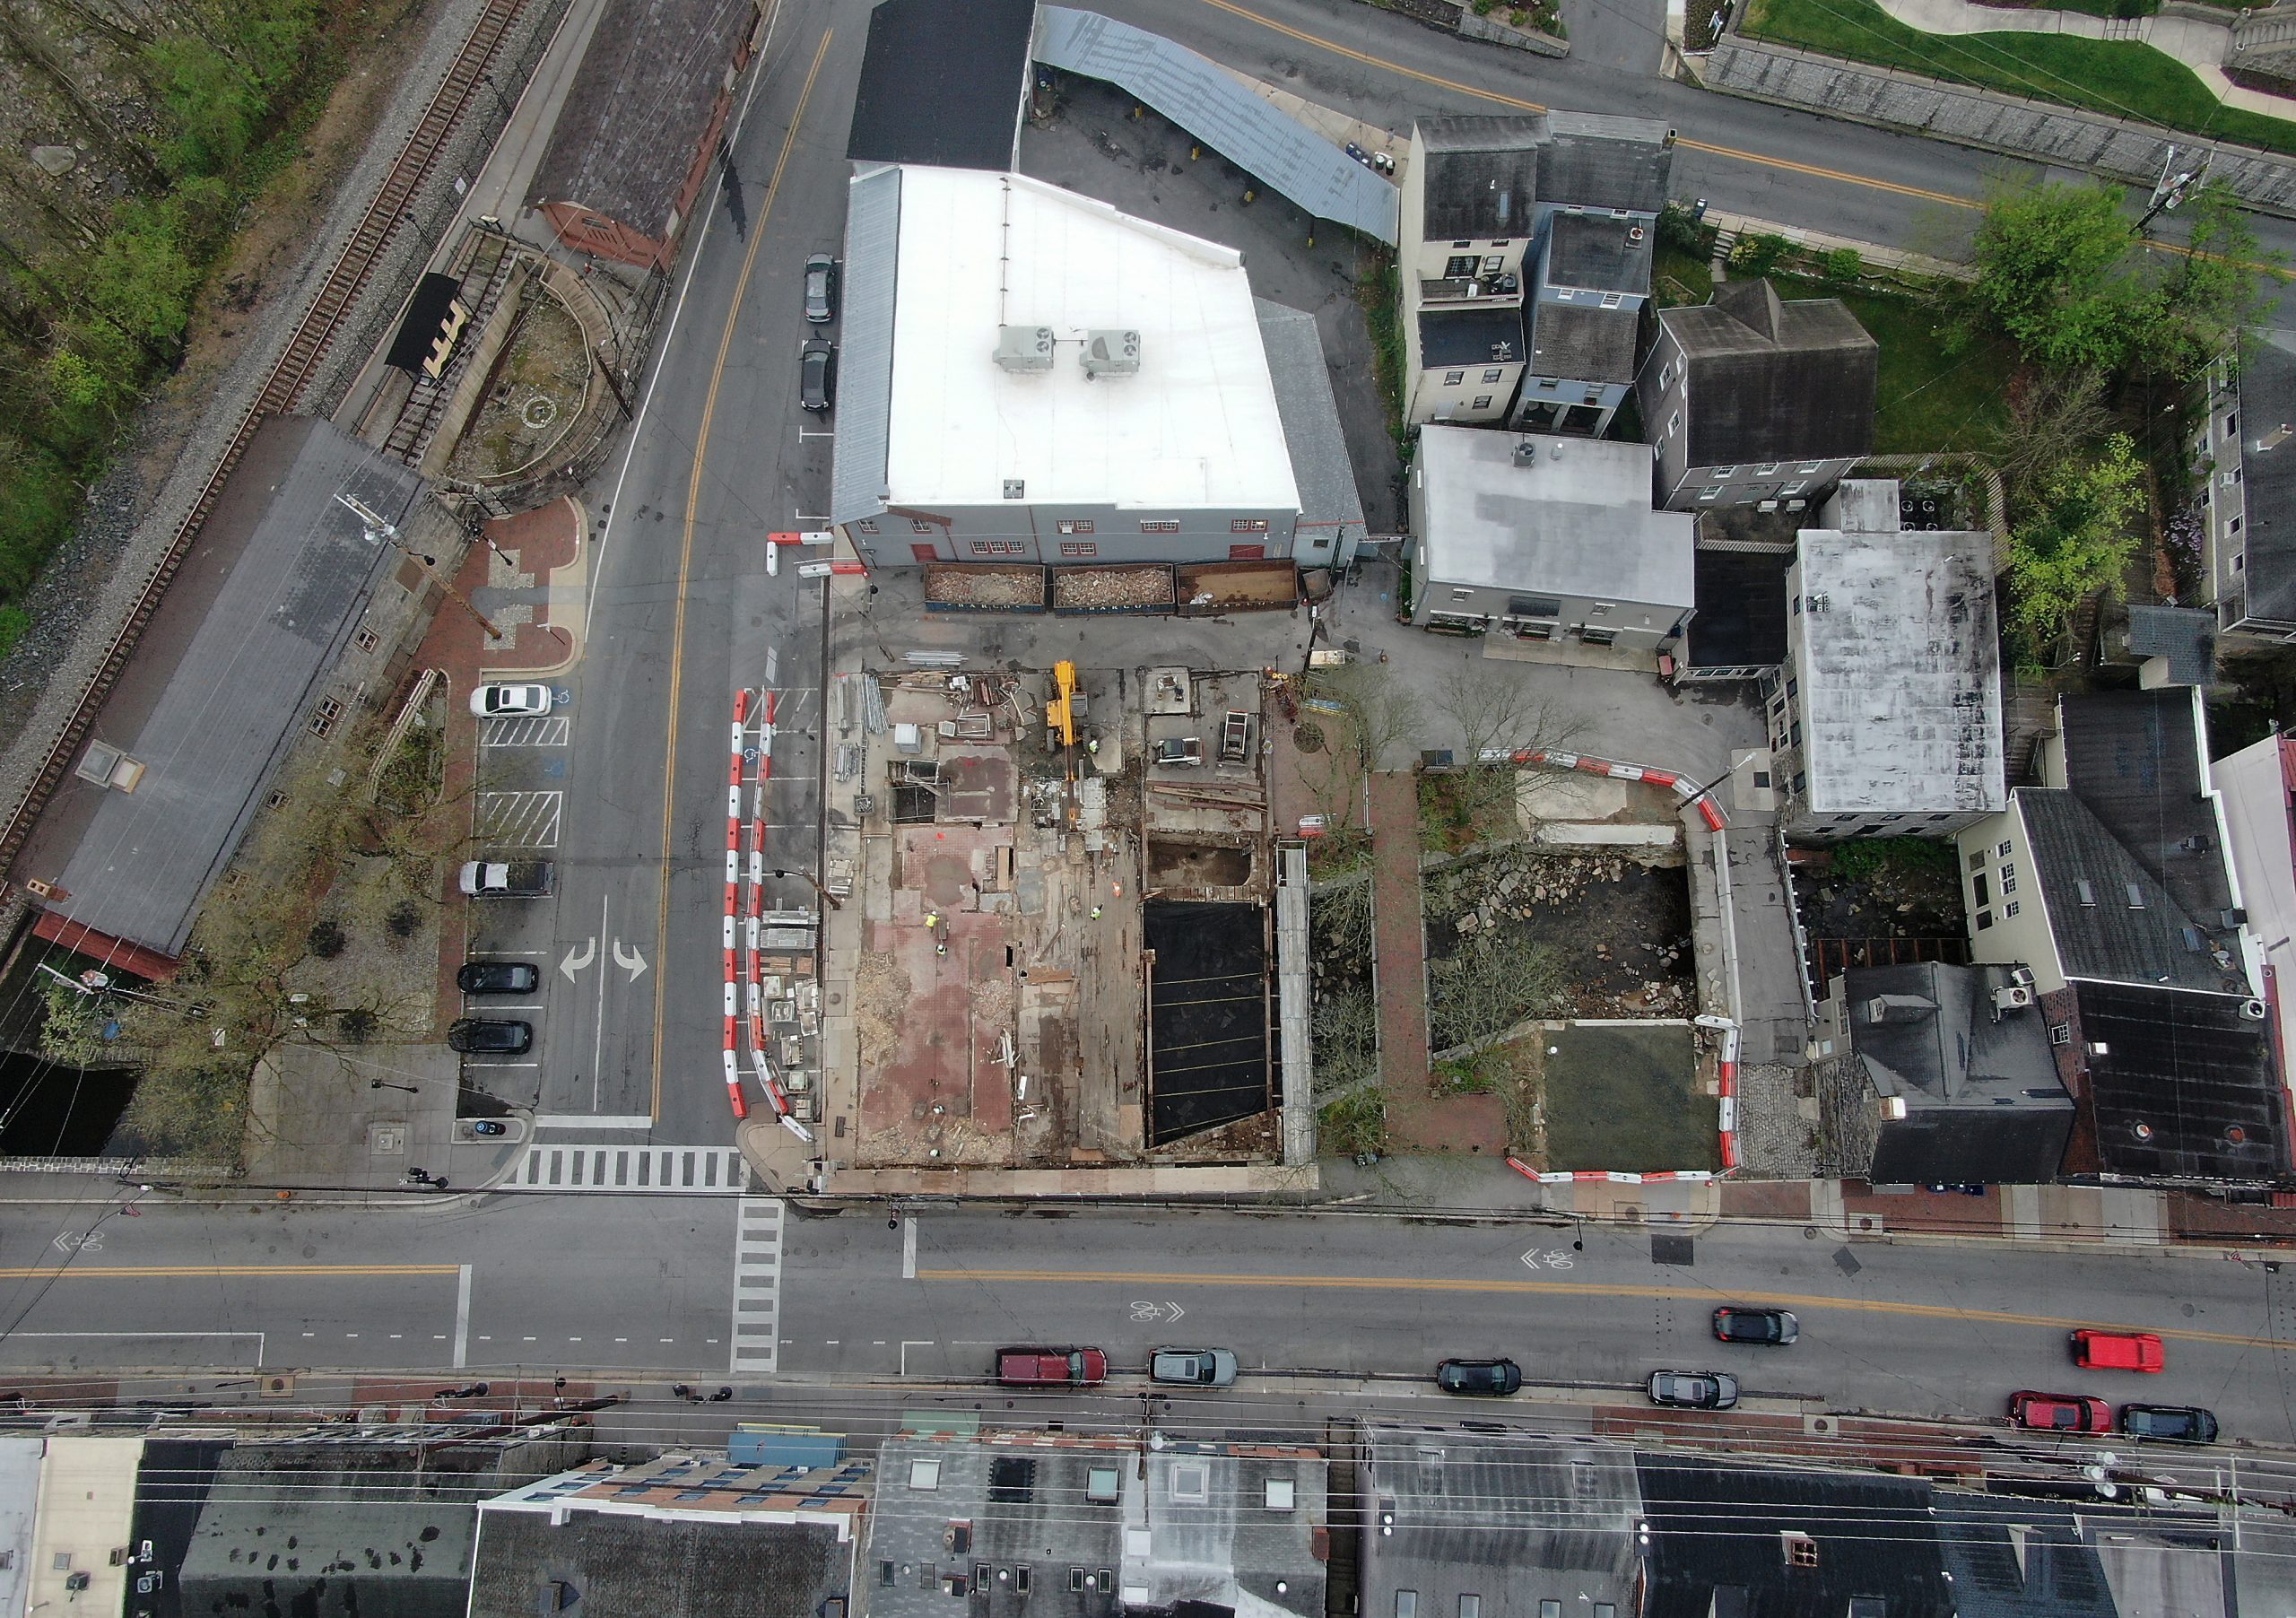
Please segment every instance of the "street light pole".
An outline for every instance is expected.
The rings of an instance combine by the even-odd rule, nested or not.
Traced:
[[[841,902],[823,884],[820,880],[809,873],[775,868],[770,874],[778,878],[799,878],[809,883],[831,909],[841,909]]]

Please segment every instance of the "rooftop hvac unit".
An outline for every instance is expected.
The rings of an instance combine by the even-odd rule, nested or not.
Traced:
[[[1087,377],[1136,375],[1140,368],[1141,337],[1136,330],[1096,329],[1087,332],[1081,359]]]
[[[1049,371],[1054,364],[1055,335],[1050,327],[1000,326],[994,360],[1000,368],[1012,373],[1038,373]]]
[[[2019,966],[2010,970],[2009,979],[2012,984],[2030,988],[2033,987],[2035,979],[2031,970],[2027,966]]]
[[[1996,1013],[2028,1007],[2033,1004],[2034,996],[2033,990],[2029,987],[2013,984],[1995,990],[1994,1002]]]
[[[2263,999],[2250,998],[2242,1002],[2239,1010],[2240,1017],[2249,1021],[2263,1021],[2267,1014],[2267,1005]]]
[[[1538,455],[1538,447],[1535,439],[1522,439],[1518,441],[1513,449],[1513,463],[1518,466],[1535,464]]]

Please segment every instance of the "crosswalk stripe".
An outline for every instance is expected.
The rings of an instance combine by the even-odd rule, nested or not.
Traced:
[[[778,1334],[784,1205],[778,1197],[744,1196],[736,1210],[731,1366],[735,1371],[772,1372],[778,1369]]]
[[[598,1146],[531,1145],[501,1186],[509,1189],[732,1196],[744,1191],[747,1173],[737,1148]]]

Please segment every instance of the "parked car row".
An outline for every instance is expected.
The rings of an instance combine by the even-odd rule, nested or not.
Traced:
[[[835,344],[823,336],[808,337],[800,347],[800,406],[810,412],[827,412],[833,403],[835,381]],[[829,324],[836,315],[838,261],[827,254],[815,254],[805,261],[804,282],[805,320],[819,326]]]
[[[1091,1347],[1015,1346],[998,1350],[996,1361],[996,1379],[1007,1387],[1091,1387],[1103,1382],[1109,1371],[1105,1350]],[[1161,1348],[1151,1354],[1149,1378],[1157,1383],[1195,1387],[1224,1387],[1234,1383],[1239,1369],[1236,1354],[1225,1349]]]
[[[2113,1407],[2105,1400],[2095,1396],[2022,1390],[2011,1395],[2008,1406],[2011,1421],[2030,1431],[2103,1433],[2115,1430]],[[2125,1437],[2206,1444],[2217,1440],[2219,1427],[2213,1414],[2201,1407],[2132,1403],[2120,1407],[2118,1429]]]

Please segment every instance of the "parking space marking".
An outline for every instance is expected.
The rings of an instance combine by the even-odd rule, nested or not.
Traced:
[[[734,1374],[756,1375],[777,1371],[778,1343],[777,1325],[781,1270],[783,1203],[775,1196],[744,1196],[737,1211],[730,1369]]]
[[[747,1191],[747,1170],[737,1147],[655,1147],[578,1143],[531,1144],[501,1186],[505,1188],[651,1195],[740,1196]]]
[[[480,840],[500,847],[528,848],[553,848],[558,844],[563,793],[556,789],[543,791],[482,791],[475,794],[475,834]]]
[[[567,745],[570,734],[570,719],[565,717],[524,716],[481,720],[479,742],[481,748],[555,747]]]

